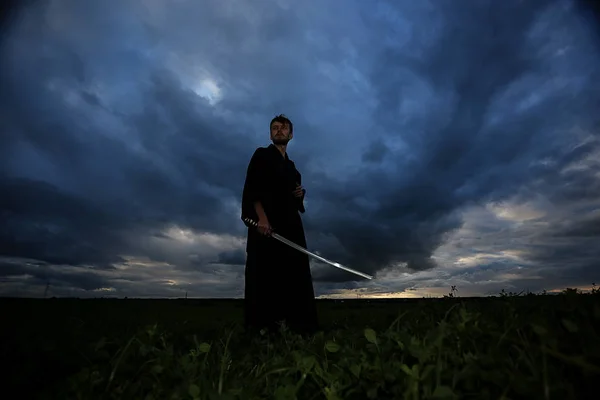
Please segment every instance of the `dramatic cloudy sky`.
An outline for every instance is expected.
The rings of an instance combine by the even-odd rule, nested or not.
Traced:
[[[50,0],[31,1],[4,24],[0,52],[0,295],[32,296],[62,295],[168,296],[243,297],[245,229],[240,219],[240,200],[247,164],[256,147],[268,145],[268,123],[275,114],[286,113],[295,124],[295,137],[287,150],[302,173],[307,192],[305,222],[309,248],[341,263],[374,275],[372,282],[318,263],[311,266],[318,296],[438,296],[457,286],[459,295],[489,295],[504,290],[559,290],[566,287],[585,288],[600,280],[600,31],[584,8],[569,1],[539,0],[475,1],[245,0],[127,0],[113,1]]]

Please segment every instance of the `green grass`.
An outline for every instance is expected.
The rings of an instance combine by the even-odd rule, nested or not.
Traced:
[[[102,399],[413,399],[580,399],[597,390],[596,383],[600,377],[600,295],[569,292],[554,296],[507,296],[471,299],[457,298],[382,301],[348,300],[344,302],[318,301],[323,331],[313,337],[303,338],[283,329],[278,334],[249,336],[238,326],[242,319],[242,301],[150,300],[1,299],[3,325],[0,350],[5,372],[3,392],[19,394],[19,398]]]

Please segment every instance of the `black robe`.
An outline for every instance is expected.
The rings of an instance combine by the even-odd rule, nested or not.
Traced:
[[[316,305],[308,256],[272,238],[261,235],[255,227],[249,226],[247,239],[245,277],[245,328],[250,329],[277,329],[277,323],[284,320],[287,326],[299,333],[314,333],[318,328]],[[284,157],[272,143],[271,146],[258,148],[252,157],[248,167],[242,198],[242,219],[248,217],[255,221],[259,221],[254,206],[254,201],[260,201],[271,225],[275,232],[301,246],[306,247],[305,235],[300,213],[304,213],[303,197],[297,198],[292,196],[297,184],[301,184],[301,175],[286,153]]]

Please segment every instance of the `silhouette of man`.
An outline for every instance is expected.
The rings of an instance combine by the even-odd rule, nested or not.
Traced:
[[[306,192],[302,185],[302,178],[293,161],[288,157],[287,147],[293,136],[293,124],[285,115],[278,115],[270,122],[270,138],[272,142],[268,147],[259,147],[254,153],[248,166],[242,197],[242,219],[249,218],[258,223],[258,228],[248,225],[245,276],[245,325],[248,330],[267,328],[272,331],[277,329],[278,323],[284,321],[290,329],[299,333],[314,333],[318,327],[316,304],[308,256],[270,237],[271,232],[275,230],[283,236],[301,246],[306,247],[305,235],[300,213],[305,213],[304,200]]]

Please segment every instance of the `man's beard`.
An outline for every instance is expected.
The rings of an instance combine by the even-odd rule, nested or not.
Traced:
[[[279,136],[277,136],[272,140],[275,145],[287,145],[290,140],[290,138],[286,136],[285,137]]]

